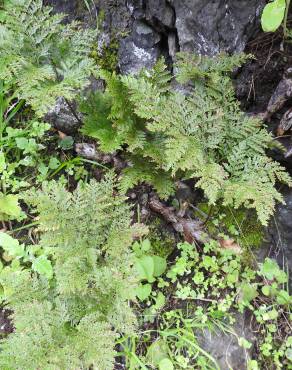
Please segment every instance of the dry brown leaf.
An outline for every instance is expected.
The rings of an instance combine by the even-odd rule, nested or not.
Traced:
[[[67,137],[67,135],[61,131],[58,130],[58,133],[61,140],[62,138],[62,140]]]
[[[231,250],[238,254],[241,254],[242,252],[242,250],[239,244],[234,241],[234,239],[220,239],[219,241],[220,245],[222,248]]]

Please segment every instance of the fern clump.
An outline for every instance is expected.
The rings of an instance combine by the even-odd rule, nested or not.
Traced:
[[[134,236],[142,235],[144,229],[131,225],[131,213],[124,197],[117,194],[114,189],[114,176],[110,174],[99,183],[92,181],[88,184],[80,183],[73,193],[68,192],[63,186],[55,182],[46,184],[42,191],[29,191],[24,196],[26,203],[35,207],[38,214],[40,238],[38,245],[26,247],[28,251],[32,250],[36,253],[42,253],[50,259],[53,267],[53,275],[51,279],[45,275],[39,275],[26,267],[21,270],[15,261],[1,271],[0,280],[4,290],[4,301],[13,312],[12,316],[16,330],[1,342],[0,359],[0,367],[4,369],[90,369],[108,370],[113,368],[115,339],[119,333],[132,333],[135,326],[135,317],[128,303],[129,299],[133,298],[136,285],[136,275],[132,267],[133,263],[130,247]]]
[[[0,13],[0,78],[14,93],[18,99],[24,99],[35,111],[39,115],[46,113],[54,104],[57,98],[62,96],[69,100],[75,97],[77,90],[86,86],[90,75],[94,70],[94,61],[89,56],[92,44],[96,35],[96,31],[82,28],[78,21],[67,24],[62,23],[65,15],[61,14],[52,15],[52,8],[43,6],[43,0],[10,0],[4,2],[4,6]]]
[[[266,150],[274,145],[273,139],[259,120],[245,115],[235,97],[231,80],[228,74],[236,67],[242,64],[248,57],[243,55],[228,56],[222,55],[213,58],[181,53],[177,55],[174,78],[167,70],[161,59],[151,71],[143,71],[137,76],[119,76],[114,73],[102,71],[101,76],[107,83],[105,94],[97,93],[93,98],[81,103],[81,109],[87,116],[82,132],[99,140],[101,151],[110,152],[126,147],[131,167],[125,170],[122,182],[124,190],[142,181],[150,182],[165,199],[173,192],[173,179],[195,179],[197,187],[202,189],[211,205],[221,200],[225,206],[255,208],[262,224],[266,225],[273,212],[277,201],[283,201],[282,197],[275,187],[277,180],[292,185],[291,179],[281,166],[266,155]],[[181,93],[182,87],[187,92]]]

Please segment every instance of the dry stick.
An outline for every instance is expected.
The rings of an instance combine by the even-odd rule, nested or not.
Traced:
[[[152,196],[149,201],[149,206],[151,210],[161,215],[167,222],[172,224],[173,228],[179,233],[182,234],[187,242],[192,243],[197,242],[202,243],[206,243],[210,241],[210,237],[205,233],[202,222],[178,216],[175,214],[173,208],[167,206],[160,202],[158,198],[154,196]]]

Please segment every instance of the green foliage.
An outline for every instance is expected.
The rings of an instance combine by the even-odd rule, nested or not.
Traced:
[[[93,50],[90,55],[96,61],[97,65],[101,68],[112,72],[117,70],[118,60],[118,53],[119,45],[118,41],[114,36],[114,39],[113,37],[108,45],[103,45],[100,51],[98,50]]]
[[[287,276],[274,260],[267,258],[255,269],[243,265],[243,256],[229,249],[222,248],[217,241],[212,240],[201,248],[189,244],[185,242],[178,244],[178,253],[175,260],[157,280],[157,285],[153,285],[151,294],[142,307],[141,322],[147,322],[147,330],[129,337],[125,337],[119,341],[123,349],[122,353],[126,356],[127,368],[131,370],[137,368],[146,369],[150,366],[158,370],[161,363],[170,361],[175,369],[183,368],[191,370],[196,368],[209,369],[219,368],[215,360],[201,348],[198,342],[199,331],[206,329],[211,332],[220,330],[226,335],[234,335],[239,345],[250,352],[246,352],[247,356],[248,369],[273,368],[277,369],[288,368],[291,364],[291,349],[292,343],[289,331],[285,330],[289,317],[291,302],[291,297],[285,287],[288,281]],[[243,337],[239,337],[232,327],[235,322],[234,312],[238,311],[242,313],[247,309],[252,318],[252,329],[258,333],[256,342],[251,342]],[[152,245],[146,240],[134,249],[143,254],[148,253]],[[162,294],[166,298],[163,307],[163,311],[156,309],[156,302],[154,298]],[[257,360],[248,358],[250,354],[255,354]]]
[[[286,7],[289,8],[289,6],[290,0],[273,0],[273,1],[267,4],[264,9],[262,14],[261,21],[262,27],[265,32],[274,32],[279,28],[283,21],[285,16]]]
[[[150,240],[146,239],[139,243],[135,242],[133,245],[133,250],[135,254],[135,268],[138,274],[138,278],[140,283],[136,291],[137,296],[141,301],[145,300],[150,297],[152,290],[151,284],[155,282],[157,278],[161,276],[165,271],[167,266],[165,258],[155,255],[151,254],[151,245]],[[144,282],[147,281],[147,283]]]
[[[264,238],[264,229],[260,222],[259,222],[255,211],[251,209],[247,210],[243,208],[236,209],[232,209],[229,207],[224,207],[219,204],[215,207],[210,207],[209,203],[199,203],[197,207],[199,211],[195,212],[196,217],[202,218],[202,212],[210,217],[206,225],[209,233],[212,235],[224,234],[229,235],[244,249],[249,248],[256,248],[261,246]]]
[[[40,116],[46,113],[54,104],[57,98],[62,96],[70,100],[74,98],[78,90],[83,88],[87,85],[89,76],[94,70],[94,63],[88,56],[96,33],[91,30],[82,28],[80,24],[76,22],[69,24],[63,24],[64,14],[57,14],[53,15],[51,7],[44,7],[42,0],[8,0],[5,4],[0,14],[0,80],[4,81],[8,88],[18,100],[25,100],[36,112]]]
[[[76,190],[71,194],[61,185],[55,182],[44,184],[42,191],[31,190],[24,194],[25,201],[34,207],[38,215],[40,238],[39,244],[32,246],[22,246],[20,254],[13,251],[21,246],[13,238],[5,236],[0,244],[14,256],[29,255],[30,259],[24,259],[25,264],[22,268],[16,258],[1,271],[0,280],[4,291],[3,296],[4,302],[13,312],[13,322],[16,330],[2,341],[0,356],[1,369],[66,369],[93,368],[108,370],[113,368],[115,339],[118,333],[132,333],[135,325],[135,318],[128,304],[128,299],[133,298],[137,279],[133,266],[133,259],[129,248],[132,242],[133,236],[142,236],[144,230],[137,226],[130,226],[131,214],[124,197],[114,193],[114,175],[109,174],[99,183],[92,181],[88,184],[80,182]]]
[[[130,165],[124,172],[120,187],[124,191],[143,181],[152,184],[163,198],[167,198],[174,190],[173,179],[196,179],[196,187],[202,189],[211,205],[222,199],[224,206],[252,208],[256,210],[260,222],[266,225],[275,208],[276,201],[282,202],[283,198],[275,188],[276,180],[292,185],[291,178],[280,164],[267,157],[266,150],[274,145],[272,137],[257,119],[245,116],[235,98],[232,83],[227,74],[245,61],[249,56],[237,55],[230,57],[223,55],[212,58],[181,53],[177,55],[176,80],[184,85],[188,92],[184,94],[173,88],[173,80],[161,59],[152,71],[143,71],[137,76],[118,76],[114,73],[102,71],[100,75],[107,83],[105,94],[98,93],[82,103],[81,108],[86,117],[82,132],[97,139],[103,152],[111,152],[126,147]]]

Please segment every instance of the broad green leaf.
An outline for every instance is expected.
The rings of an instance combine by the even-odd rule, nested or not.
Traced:
[[[11,195],[5,195],[0,193],[0,214],[3,213],[7,215],[15,218],[19,217],[21,213],[21,209],[18,203],[18,196],[10,194]]]
[[[262,316],[263,320],[266,321],[272,320],[276,319],[279,315],[279,313],[275,310],[277,309],[272,309],[272,310],[265,312]]]
[[[275,32],[280,26],[284,18],[285,14],[286,4],[286,0],[274,0],[274,1],[266,5],[264,9],[262,14],[261,21],[262,27],[265,32]]]
[[[165,271],[167,266],[166,261],[166,259],[159,256],[153,256],[154,267],[154,271],[153,275],[156,277],[161,276]]]
[[[288,292],[284,290],[280,290],[277,295],[277,303],[281,305],[287,305],[292,303],[292,298],[288,293]]]
[[[143,252],[147,252],[149,251],[151,247],[151,243],[150,243],[149,239],[146,239],[142,241],[141,245],[141,249]]]
[[[257,361],[255,360],[249,360],[247,366],[247,370],[259,370],[259,366]]]
[[[263,286],[261,290],[262,290],[262,292],[265,296],[269,296],[270,294],[270,286],[266,285],[264,286]]]
[[[18,137],[15,139],[17,147],[22,150],[26,149],[29,143],[28,139],[24,137]]]
[[[0,232],[0,245],[10,256],[15,257],[23,257],[25,253],[24,250],[24,246],[19,244],[19,242],[18,240],[13,238],[9,235],[3,232]]]
[[[55,157],[51,157],[49,163],[49,165],[48,165],[50,169],[54,169],[53,170],[58,168],[60,164],[60,161]]]
[[[141,258],[137,258],[136,261],[135,265],[139,275],[139,279],[142,280],[146,280],[150,283],[154,282],[155,280],[153,276],[154,270],[154,262],[152,257],[150,256],[142,256]]]
[[[62,148],[64,150],[68,150],[72,148],[74,143],[74,139],[70,136],[65,136],[64,138],[60,140],[58,144],[60,148]]]
[[[159,370],[173,370],[174,368],[173,364],[170,359],[166,358],[162,360],[159,363]]]
[[[152,288],[150,284],[140,284],[136,289],[136,294],[138,298],[142,301],[146,300],[150,295],[152,290]]]
[[[50,279],[53,277],[53,270],[52,265],[50,260],[48,260],[46,256],[40,256],[34,260],[32,266],[33,270],[37,272],[41,275],[43,275]]]
[[[163,340],[159,339],[155,341],[148,347],[146,358],[150,365],[151,364],[153,367],[157,367],[160,362],[161,361],[166,358],[168,354],[167,350],[167,346]]]

